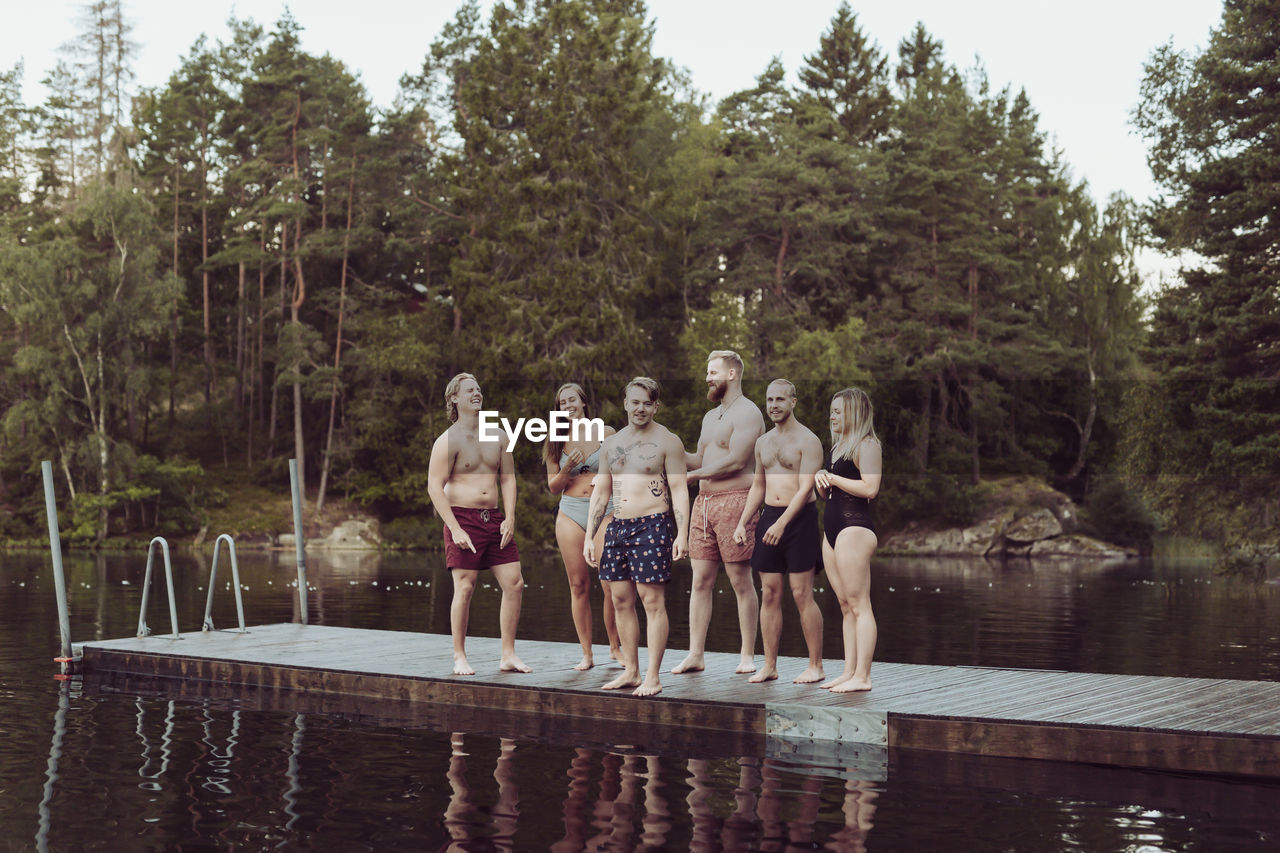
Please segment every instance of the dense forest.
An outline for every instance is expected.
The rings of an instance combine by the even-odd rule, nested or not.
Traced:
[[[425,480],[430,442],[447,425],[442,389],[458,370],[480,377],[488,406],[521,416],[545,414],[561,381],[583,382],[606,420],[619,425],[621,384],[640,373],[664,382],[664,420],[691,443],[706,405],[702,375],[707,351],[732,347],[745,355],[750,395],[781,374],[801,389],[801,418],[823,435],[829,394],[855,382],[872,392],[886,455],[885,517],[964,522],[983,478],[1017,473],[1047,480],[1082,500],[1098,533],[1136,543],[1157,528],[1223,541],[1258,540],[1280,522],[1280,260],[1280,1],[1230,0],[1206,50],[1195,56],[1154,49],[1135,116],[1162,194],[1147,208],[1117,196],[1100,207],[1048,143],[1027,95],[951,65],[923,23],[886,54],[842,5],[792,78],[775,62],[748,88],[713,104],[653,49],[642,0],[510,0],[483,16],[474,1],[462,6],[403,81],[393,106],[378,108],[344,64],[300,49],[301,22],[232,20],[226,42],[198,41],[162,88],[132,91],[129,31],[119,0],[92,0],[41,105],[22,103],[22,66],[0,71],[0,538],[36,538],[44,525],[39,460],[52,459],[72,540],[192,533],[228,494],[206,476],[216,468],[286,490],[285,460],[299,457],[308,507],[349,499],[388,522],[430,516]],[[1143,242],[1194,259],[1171,285],[1144,286],[1133,259]],[[536,447],[522,446],[517,456],[527,517],[550,506]]]

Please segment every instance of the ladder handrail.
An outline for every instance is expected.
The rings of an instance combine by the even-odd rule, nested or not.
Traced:
[[[173,577],[168,542],[162,537],[157,536],[152,539],[148,546],[148,555],[144,579],[137,635],[139,637],[148,636],[152,633],[145,620],[151,582],[153,563],[156,543],[160,544],[163,556],[171,620],[173,632],[171,639],[182,639],[179,632],[173,583]]]
[[[227,544],[230,557],[234,591],[239,625],[239,633],[247,633],[235,547],[234,541],[230,535],[225,533],[218,536],[215,542],[206,607],[202,628],[203,633],[216,630],[211,617],[219,556],[221,552],[220,544],[225,540]]]

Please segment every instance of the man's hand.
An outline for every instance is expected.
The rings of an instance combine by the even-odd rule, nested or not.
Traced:
[[[732,538],[735,543],[741,545],[745,545],[747,537],[745,527],[740,521],[732,534]]]
[[[776,545],[780,542],[782,536],[785,531],[786,526],[781,519],[780,519],[770,526],[763,536],[764,543],[771,546]]]
[[[673,562],[680,560],[688,555],[688,543],[687,538],[677,537],[672,548],[672,556]]]
[[[598,562],[594,553],[594,542],[592,538],[587,538],[584,543],[583,551],[583,555],[587,563],[593,568],[598,568]]]
[[[514,535],[514,522],[512,518],[506,516],[500,524],[500,531],[501,535],[500,544],[500,548],[505,548],[510,542]]]
[[[451,529],[451,537],[455,546],[476,553],[476,549],[468,533],[460,527]]]

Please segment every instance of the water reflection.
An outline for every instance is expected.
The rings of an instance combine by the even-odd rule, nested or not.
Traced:
[[[352,697],[256,692],[207,684],[93,679],[51,686],[48,652],[57,621],[45,560],[0,553],[0,830],[15,848],[74,849],[104,844],[104,826],[139,850],[202,847],[369,849],[861,849],[867,845],[896,849],[1125,849],[1153,843],[1172,849],[1280,849],[1280,784],[1034,762],[863,750],[798,749],[794,744],[759,743],[744,735],[592,726],[590,721],[536,718],[453,707],[372,705]],[[1075,670],[1280,678],[1280,586],[1227,581],[1185,566],[1008,566],[887,560],[877,564],[877,603],[893,658],[915,663],[1029,662]],[[313,563],[312,622],[443,633],[449,596],[435,597],[444,570],[425,555],[365,556],[355,560]],[[70,555],[66,561],[75,640],[132,635],[140,597],[141,557]],[[289,620],[295,605],[292,557],[245,554],[241,562],[250,625]],[[526,626],[542,638],[572,642],[568,592],[558,565],[530,563]],[[178,556],[175,583],[183,631],[198,630],[209,564]],[[712,617],[711,644],[736,648],[736,614],[724,607]],[[783,655],[803,654],[802,638],[783,636]],[[228,614],[234,602],[221,588],[215,607]]]

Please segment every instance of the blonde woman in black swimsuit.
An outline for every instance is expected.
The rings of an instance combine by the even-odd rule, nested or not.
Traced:
[[[830,469],[818,471],[814,483],[827,501],[823,518],[825,535],[822,547],[824,566],[841,608],[845,666],[840,674],[819,686],[835,693],[871,690],[870,670],[877,636],[877,628],[870,600],[870,562],[878,543],[870,502],[878,493],[881,481],[882,450],[874,432],[872,405],[867,395],[858,388],[846,388],[832,398],[830,413],[832,447]]]
[[[549,491],[561,496],[555,530],[570,586],[572,618],[583,650],[583,658],[574,668],[582,672],[593,667],[591,591],[592,573],[583,555],[587,511],[595,477],[598,472],[601,443],[592,440],[560,442],[547,439],[544,453]],[[555,406],[575,420],[589,418],[585,393],[580,385],[571,382],[563,384],[556,394]],[[621,655],[612,601],[607,584],[601,581],[604,592],[604,623],[609,640],[612,659],[619,660]],[[603,524],[597,541],[597,549],[603,548]],[[605,437],[616,431],[606,425]]]

